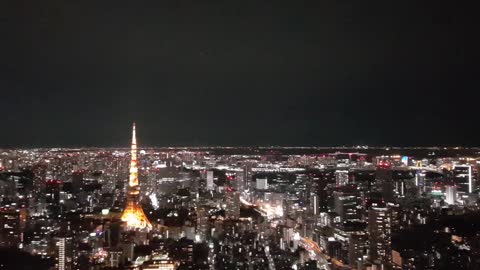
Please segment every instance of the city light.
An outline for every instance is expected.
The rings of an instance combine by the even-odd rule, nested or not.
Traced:
[[[0,160],[7,170],[0,172],[1,203],[0,208],[0,247],[20,250],[31,256],[37,256],[56,269],[70,269],[87,261],[102,267],[131,267],[139,269],[175,269],[183,265],[196,269],[226,269],[232,264],[247,268],[251,265],[258,269],[311,268],[326,270],[357,267],[361,265],[376,265],[377,269],[389,267],[396,269],[408,262],[411,266],[425,256],[454,253],[460,259],[452,261],[461,266],[477,250],[470,235],[464,233],[456,220],[460,219],[476,231],[480,229],[475,222],[479,208],[477,191],[480,159],[460,156],[459,149],[438,151],[434,163],[421,157],[431,156],[428,148],[416,156],[411,149],[395,149],[396,153],[406,152],[409,156],[399,154],[389,155],[387,149],[368,147],[369,153],[323,148],[280,148],[270,152],[262,148],[242,149],[227,148],[229,152],[238,151],[243,154],[224,154],[225,148],[145,148],[139,156],[134,132],[130,149],[53,149],[24,151],[8,150],[0,154]],[[426,250],[411,244],[410,249],[419,249],[414,254],[397,248],[399,235],[416,244],[410,234],[422,226],[437,228],[429,233],[432,239],[448,239],[446,247],[433,245]],[[282,150],[288,152],[280,157],[271,156]],[[194,262],[194,251],[200,257]],[[417,231],[414,237],[423,237]]]

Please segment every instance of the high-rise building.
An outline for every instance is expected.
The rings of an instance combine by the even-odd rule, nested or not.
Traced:
[[[0,208],[0,247],[17,247],[21,241],[20,220],[21,222],[20,212],[14,209],[6,208]]]
[[[347,184],[348,184],[349,180],[348,170],[336,170],[335,173],[336,186],[343,186]]]
[[[245,179],[244,172],[244,170],[240,170],[242,171],[238,171],[234,174],[235,184],[235,188],[240,192],[244,192],[242,191],[246,190],[246,183],[244,179]]]
[[[447,186],[446,187],[446,203],[450,205],[454,205],[456,201],[457,191],[457,187],[454,185],[449,185]]]
[[[59,205],[60,197],[60,193],[62,186],[62,182],[58,180],[48,180],[46,183],[46,203],[50,206],[57,206]]]
[[[256,181],[256,189],[261,190],[267,190],[268,188],[268,179],[266,178],[257,178]]]
[[[341,258],[342,256],[343,251],[342,248],[342,243],[334,238],[333,237],[329,237],[327,242],[326,245],[326,250],[328,254],[329,255],[334,258]]]
[[[319,201],[319,196],[317,194],[313,193],[312,193],[310,197],[310,200],[311,212],[315,217],[319,215],[320,210]]]
[[[243,168],[243,173],[244,189],[246,190],[250,190],[251,188],[251,166],[247,164]]]
[[[180,238],[171,248],[171,256],[177,261],[181,263],[192,262],[193,260],[193,251],[194,241],[190,239],[184,238]]]
[[[138,177],[137,151],[136,134],[135,123],[133,125],[131,152],[130,173],[129,178],[128,193],[127,197],[126,206],[121,217],[121,221],[125,222],[128,229],[150,229],[152,226],[150,222],[146,216],[139,202],[139,197],[140,189]]]
[[[214,182],[214,172],[212,171],[207,171],[206,182],[207,180],[207,190],[211,190],[210,191],[215,189]]]
[[[473,192],[474,184],[473,168],[469,165],[455,165],[453,168],[454,181],[455,181],[457,187],[457,191],[460,193],[471,193]]]
[[[380,163],[377,168],[375,173],[376,189],[380,192],[381,192],[383,199],[387,202],[393,202],[394,196],[394,187],[392,171],[389,163]]]
[[[75,195],[76,194],[81,191],[83,187],[83,183],[84,173],[82,170],[77,170],[79,171],[74,171],[72,174],[72,191]]]
[[[415,184],[418,188],[418,191],[421,193],[425,192],[426,183],[425,178],[426,180],[426,176],[425,172],[418,171],[415,175]]]
[[[382,264],[388,264],[391,260],[391,223],[390,212],[388,208],[384,207],[370,207],[368,214],[368,222],[369,244],[370,247],[369,252],[370,260],[374,262],[378,261]]]
[[[238,219],[240,216],[240,196],[239,192],[234,189],[230,188],[228,188],[225,195],[226,203],[225,213],[225,217],[229,219]]]
[[[196,233],[197,233],[199,239],[197,240],[205,240],[210,235],[209,231],[210,227],[208,210],[208,206],[205,204],[199,204],[197,207],[197,229]]]
[[[334,203],[334,211],[339,215],[342,222],[347,221],[352,221],[360,219],[360,208],[361,200],[359,192],[354,190],[348,191],[333,191]]]
[[[56,261],[56,265],[55,269],[58,270],[71,270],[73,266],[73,242],[72,237],[67,237],[61,236],[63,237],[56,237],[55,240],[55,249]]]
[[[350,234],[349,238],[348,251],[348,261],[350,265],[354,267],[357,266],[363,262],[367,254],[368,246],[368,236],[366,233],[362,232],[355,232],[351,234]],[[358,269],[362,269],[359,266]]]

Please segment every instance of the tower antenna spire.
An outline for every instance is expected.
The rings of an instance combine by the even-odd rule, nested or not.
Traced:
[[[136,136],[136,126],[134,121],[132,131],[131,158],[128,191],[126,205],[121,218],[122,221],[126,222],[128,228],[133,229],[148,229],[152,227],[152,226],[145,214],[139,202],[139,197],[140,189],[138,177],[137,145]]]

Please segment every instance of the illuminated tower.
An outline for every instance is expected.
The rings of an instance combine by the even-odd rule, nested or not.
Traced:
[[[126,223],[128,229],[132,230],[143,229],[150,229],[152,226],[145,214],[139,202],[139,195],[140,189],[138,177],[137,152],[136,135],[135,124],[133,124],[132,144],[131,149],[131,154],[130,173],[129,178],[128,193],[126,202],[126,206],[120,219]]]

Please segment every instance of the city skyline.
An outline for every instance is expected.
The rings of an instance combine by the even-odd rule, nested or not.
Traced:
[[[0,0],[0,201],[0,270],[252,270],[480,270],[480,129],[478,123],[480,103],[480,58],[477,9],[462,1],[309,0],[305,1],[279,0],[177,0],[143,1],[121,0],[84,1],[62,0]]]
[[[301,148],[155,148],[137,149],[136,125],[133,125],[130,148],[106,149],[4,149],[0,153],[0,262],[8,269],[28,269],[32,264],[43,270],[104,269],[124,269],[132,266],[140,270],[226,269],[291,270],[388,269],[395,270],[478,269],[480,261],[476,259],[480,214],[479,198],[480,190],[480,149],[446,148]]]

